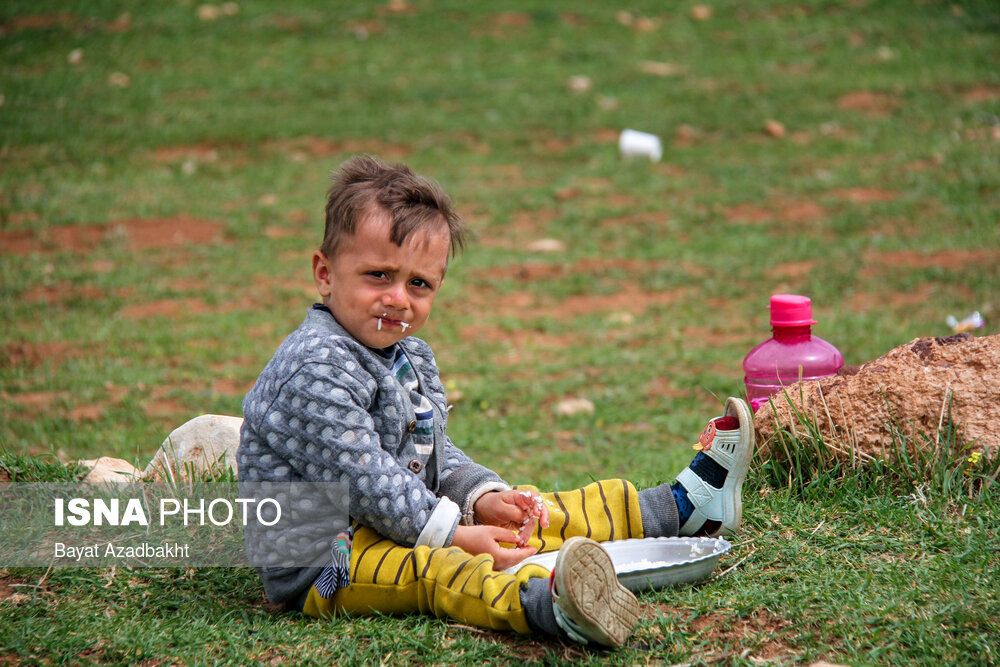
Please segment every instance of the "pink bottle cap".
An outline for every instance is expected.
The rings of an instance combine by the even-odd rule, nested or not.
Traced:
[[[771,295],[770,302],[770,323],[772,327],[777,326],[787,327],[792,326],[806,326],[818,323],[812,319],[810,298],[798,295],[782,294]]]

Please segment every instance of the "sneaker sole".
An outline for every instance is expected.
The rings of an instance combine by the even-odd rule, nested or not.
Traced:
[[[640,612],[638,601],[630,591],[618,582],[610,556],[597,542],[585,537],[573,537],[565,542],[559,552],[555,566],[556,577],[555,584],[561,607],[593,642],[612,647],[619,647],[624,645],[638,623]]]
[[[727,503],[725,515],[726,519],[718,530],[708,536],[711,537],[732,535],[740,525],[742,514],[742,488],[755,447],[755,433],[752,413],[746,403],[739,399],[729,398],[726,403],[724,415],[737,417],[739,421],[741,442],[748,442],[749,445],[740,449],[726,480],[723,487],[723,493]]]

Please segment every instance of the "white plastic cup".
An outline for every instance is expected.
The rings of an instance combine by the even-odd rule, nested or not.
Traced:
[[[623,157],[645,157],[654,162],[658,162],[662,157],[662,145],[658,136],[648,133],[625,128],[620,135],[619,148]]]

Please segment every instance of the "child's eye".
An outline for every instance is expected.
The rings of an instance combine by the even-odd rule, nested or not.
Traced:
[[[416,278],[411,281],[412,285],[419,288],[430,288],[433,286],[425,280],[418,278]]]
[[[371,271],[367,273],[370,276],[377,279],[384,279],[388,276],[384,271]]]

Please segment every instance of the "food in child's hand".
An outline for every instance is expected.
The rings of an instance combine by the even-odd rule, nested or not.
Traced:
[[[531,504],[526,510],[527,514],[522,522],[518,535],[518,546],[525,547],[543,514],[543,499],[537,495],[533,495],[527,491],[520,491],[522,497],[530,499]]]

